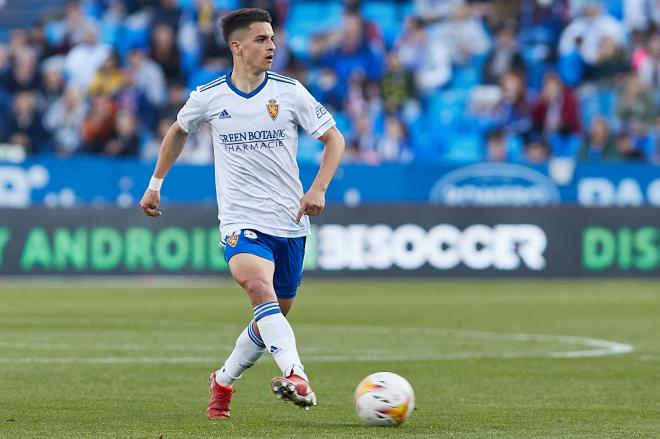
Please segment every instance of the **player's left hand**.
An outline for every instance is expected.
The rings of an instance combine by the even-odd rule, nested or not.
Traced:
[[[325,197],[324,192],[320,190],[312,188],[301,198],[301,206],[296,218],[296,223],[299,223],[303,215],[316,216],[321,213],[325,206]]]

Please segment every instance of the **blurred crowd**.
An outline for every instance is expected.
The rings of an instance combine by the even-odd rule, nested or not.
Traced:
[[[152,162],[157,156],[162,138],[188,96],[189,91],[231,69],[231,57],[218,28],[219,16],[235,7],[261,7],[272,12],[277,47],[273,70],[299,79],[334,115],[349,144],[345,160],[373,164],[392,162],[456,163],[477,161],[543,163],[551,157],[565,157],[583,161],[636,161],[658,163],[660,159],[660,0],[512,0],[470,1],[460,0],[366,1],[252,0],[83,0],[68,2],[27,28],[9,28],[0,35],[0,144],[14,145],[29,154],[129,156]],[[212,163],[212,141],[208,127],[191,136],[181,160],[190,163]],[[306,137],[300,141],[300,160],[318,160],[321,145]]]

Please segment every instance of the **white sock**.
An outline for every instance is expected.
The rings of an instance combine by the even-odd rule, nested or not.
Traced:
[[[265,350],[265,346],[262,339],[252,330],[252,321],[237,338],[235,346],[233,350],[225,362],[222,368],[217,371],[215,377],[217,383],[221,385],[230,386],[241,377],[244,371],[252,366],[261,356]]]
[[[308,379],[306,375],[296,348],[295,336],[289,323],[282,313],[277,302],[268,302],[254,307],[254,313],[258,328],[267,350],[271,353],[275,361],[282,371],[283,375],[287,376],[293,371],[298,375],[307,380]]]

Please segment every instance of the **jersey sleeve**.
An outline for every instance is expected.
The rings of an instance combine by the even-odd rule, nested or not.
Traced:
[[[297,94],[296,101],[296,123],[303,128],[307,133],[317,139],[335,125],[334,117],[315,99],[303,85],[296,81],[296,89]]]
[[[205,105],[203,105],[203,99],[200,92],[194,89],[190,94],[189,98],[183,107],[182,107],[177,116],[177,121],[184,131],[191,133],[197,132],[201,127],[203,123],[207,120],[206,109]]]

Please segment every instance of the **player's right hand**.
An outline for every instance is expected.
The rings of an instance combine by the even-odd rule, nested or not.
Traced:
[[[151,189],[147,189],[144,194],[140,202],[140,206],[143,210],[147,216],[155,217],[160,216],[162,212],[158,210],[158,206],[160,201],[160,193]]]

